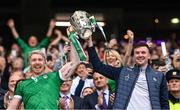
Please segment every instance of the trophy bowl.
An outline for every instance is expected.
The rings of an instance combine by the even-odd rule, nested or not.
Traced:
[[[84,11],[78,10],[80,11],[75,11],[71,17],[70,18],[70,23],[74,29],[76,33],[76,34],[80,36],[80,38],[84,39],[84,40],[89,38],[92,34],[93,32],[93,28],[92,23],[90,19],[91,15],[90,17],[90,14]]]

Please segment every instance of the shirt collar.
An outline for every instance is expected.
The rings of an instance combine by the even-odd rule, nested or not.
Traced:
[[[175,98],[170,92],[169,94],[169,100],[171,100],[173,104],[180,102],[180,98]]]
[[[147,67],[148,66],[142,66],[144,67],[140,67],[140,72],[145,72]]]
[[[108,88],[106,88],[103,93],[106,93],[104,94],[109,95],[109,91]],[[99,95],[101,91],[99,90],[97,90],[98,95]]]
[[[71,96],[71,94],[69,93],[66,95],[60,92],[60,97],[63,97],[68,96],[69,99]]]

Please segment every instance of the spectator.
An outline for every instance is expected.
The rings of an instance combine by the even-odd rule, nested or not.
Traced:
[[[71,88],[71,93],[74,95],[82,97],[82,90],[86,87],[94,87],[93,80],[88,78],[89,74],[89,73],[86,67],[86,63],[82,62],[77,66],[77,67],[75,71],[75,74],[78,75],[74,77],[76,78],[74,78],[72,84],[73,82],[73,86]]]
[[[12,55],[14,50],[14,52],[16,57],[22,57],[22,51],[18,44],[17,43],[13,43],[11,47],[11,53]]]
[[[73,60],[72,60],[63,66],[59,71],[60,72],[50,72],[46,73],[45,71],[46,67],[46,63],[45,62],[46,56],[42,51],[38,50],[33,50],[35,51],[32,51],[29,57],[31,74],[30,78],[19,83],[18,84],[13,98],[9,106],[8,105],[8,110],[11,109],[17,109],[23,101],[25,110],[26,109],[56,109],[58,108],[57,101],[59,97],[59,87],[63,82],[63,80],[65,80],[69,78],[74,71],[74,69],[77,65],[78,61],[77,57],[74,56]],[[47,95],[47,94],[51,94],[52,95]],[[51,102],[48,101],[50,100]]]
[[[82,107],[83,100],[79,97],[71,94],[70,91],[70,89],[72,85],[72,80],[70,79],[65,81],[64,81],[62,85],[60,87],[60,92],[59,107],[60,109],[64,109],[68,110],[75,109],[81,109]]]
[[[50,21],[49,28],[45,38],[39,43],[38,44],[38,40],[37,37],[33,35],[31,36],[30,37],[28,41],[28,44],[25,43],[20,37],[15,27],[15,24],[13,19],[11,19],[7,22],[9,23],[7,24],[11,30],[12,33],[14,37],[18,43],[21,48],[22,48],[24,60],[24,66],[27,67],[28,65],[28,58],[29,54],[32,50],[39,49],[45,47],[49,46],[48,45],[49,39],[49,37],[51,37],[53,29],[55,26],[55,21],[53,20]]]
[[[94,72],[93,77],[93,81],[96,88],[96,92],[93,93],[88,95],[84,98],[84,103],[83,105],[84,109],[112,109],[113,102],[109,101],[111,100],[109,99],[111,94],[113,94],[110,90],[109,92],[108,83],[108,79],[102,75],[96,72]]]
[[[114,33],[113,35],[112,33],[111,38],[109,42],[108,47],[110,48],[118,51],[120,46],[119,46],[117,37]]]
[[[93,93],[94,91],[95,90],[91,87],[85,87],[82,92],[82,94],[83,98],[88,95]]]
[[[166,74],[166,78],[168,82],[169,94],[169,98],[170,110],[179,110],[180,108],[180,71],[176,69],[171,69],[173,70],[169,70]]]
[[[126,50],[125,56],[123,57],[118,53],[119,52],[113,49],[108,49],[104,51],[104,63],[108,65],[110,65],[114,67],[120,67],[124,65],[126,65],[131,66],[129,65],[128,64],[128,60],[131,56],[131,54],[133,43],[134,35],[132,31],[130,30],[127,31],[127,36],[129,37],[129,41],[127,46],[128,48]],[[109,79],[109,84],[112,91],[115,91],[116,87],[116,84],[114,80]]]
[[[140,110],[144,109],[148,110],[155,109],[169,109],[168,98],[167,84],[163,73],[153,71],[153,69],[149,66],[150,54],[150,50],[147,44],[143,42],[140,42],[135,45],[134,48],[133,52],[136,65],[132,68],[126,67],[127,66],[118,68],[102,64],[99,59],[96,52],[94,46],[93,48],[92,38],[91,37],[87,40],[88,44],[88,51],[90,62],[92,63],[94,70],[116,81],[117,86],[116,95],[114,106],[114,109]]]
[[[173,57],[173,64],[174,68],[180,70],[180,52],[179,54],[178,52],[174,54]],[[179,51],[180,51],[180,50],[179,49]]]
[[[0,85],[2,89],[7,90],[8,82],[10,74],[8,70],[7,69],[6,62],[4,57],[0,57],[0,67],[1,81],[1,85]]]
[[[20,57],[18,57],[13,61],[12,66],[12,71],[22,71],[23,69],[23,59]]]
[[[4,107],[7,108],[13,97],[16,85],[19,81],[24,79],[25,78],[23,73],[21,72],[23,71],[17,71],[13,72],[9,79],[8,86],[8,90],[4,97]],[[17,109],[21,109],[22,110],[23,109],[23,105],[22,105]]]

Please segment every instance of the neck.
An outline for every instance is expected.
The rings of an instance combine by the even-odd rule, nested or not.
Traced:
[[[32,75],[30,76],[37,77],[43,74],[45,72],[43,71],[40,73],[36,73],[32,71]]]
[[[43,73],[35,74],[37,73],[35,73],[31,76],[36,77],[37,77]]]
[[[71,92],[68,91],[64,91],[66,92],[61,92],[62,94],[67,95]]]
[[[9,96],[13,96],[14,94],[14,92],[10,91],[8,91],[9,95]]]
[[[180,91],[176,92],[169,92],[176,98],[180,98]]]
[[[143,65],[140,65],[140,68],[145,68],[149,65],[147,64]]]
[[[104,91],[109,88],[108,87],[107,85],[106,87],[100,88],[99,89],[97,88],[99,91],[102,91],[100,90]]]

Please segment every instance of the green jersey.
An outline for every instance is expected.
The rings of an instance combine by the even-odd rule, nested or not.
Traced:
[[[15,96],[22,97],[22,100],[24,104],[24,108],[27,109],[58,109],[59,90],[60,87],[63,82],[64,81],[60,79],[59,72],[49,72],[51,73],[41,75],[36,78],[34,78],[32,77],[26,80],[19,82],[15,91]]]

